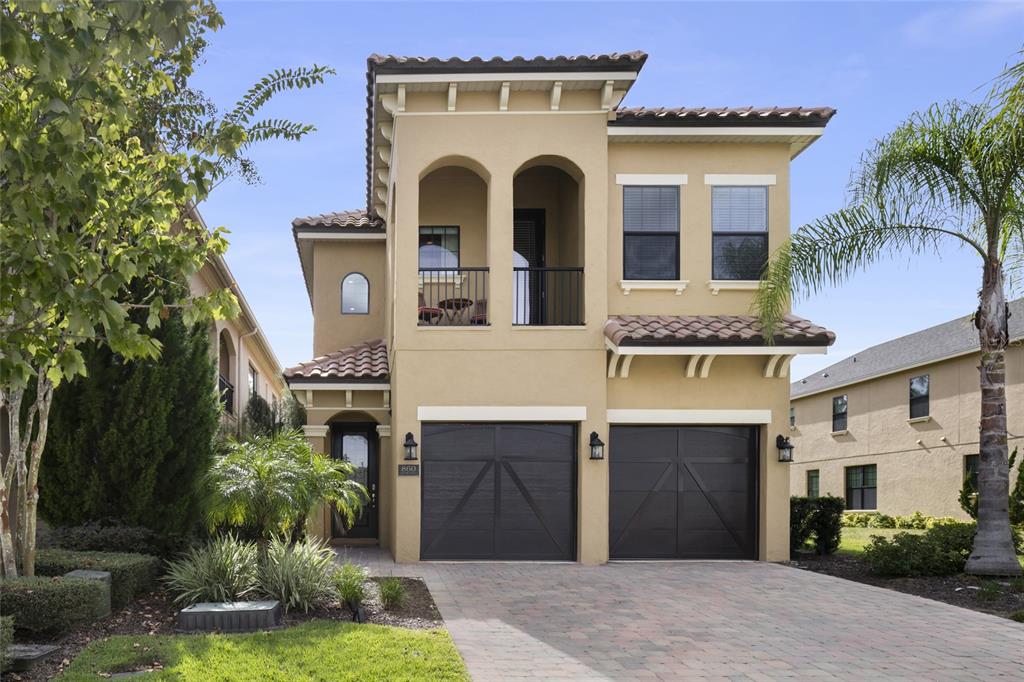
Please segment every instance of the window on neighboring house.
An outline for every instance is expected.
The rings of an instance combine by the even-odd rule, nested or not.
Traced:
[[[980,458],[978,454],[964,455],[964,479],[969,482],[970,488],[977,493],[978,487],[978,473]]]
[[[248,368],[248,387],[250,395],[257,395],[259,379],[259,372],[256,370],[251,363]]]
[[[833,397],[832,406],[832,432],[838,432],[847,430],[847,426],[848,422],[847,418],[848,404],[847,395]]]
[[[369,286],[368,279],[360,273],[354,272],[347,275],[342,279],[341,294],[341,314],[368,314],[369,298]]]
[[[680,227],[679,191],[678,186],[623,186],[623,280],[677,280],[679,276],[680,244],[679,239]]]
[[[819,476],[820,478],[819,470],[815,469],[807,471],[806,485],[807,489],[807,497],[814,498],[818,497],[820,493],[819,490]]]
[[[420,226],[419,231],[419,268],[458,268],[460,264],[460,229],[456,226]]]
[[[796,418],[795,407],[790,406],[789,411],[789,427],[796,427]]]
[[[929,376],[928,374],[911,378],[909,384],[909,414],[911,419],[929,416]]]
[[[768,254],[768,187],[717,187],[712,187],[712,278],[716,280],[759,280],[767,262]]]
[[[850,510],[877,510],[877,470],[876,465],[848,466],[845,471],[846,475],[846,508]]]

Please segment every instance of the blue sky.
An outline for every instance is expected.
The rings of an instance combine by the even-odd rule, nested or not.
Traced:
[[[254,153],[264,184],[225,183],[201,209],[208,224],[231,229],[227,260],[284,367],[311,357],[312,319],[289,224],[295,216],[364,207],[365,59],[372,52],[411,55],[464,56],[585,54],[642,49],[651,56],[624,104],[655,106],[827,105],[839,109],[824,137],[794,161],[792,172],[792,219],[794,228],[844,204],[846,180],[863,150],[914,111],[949,98],[977,99],[1024,42],[1024,3],[488,3],[220,2],[227,25],[215,35],[193,82],[226,109],[255,81],[277,67],[330,64],[338,72],[324,87],[282,95],[266,112],[317,125],[318,131],[302,142],[262,144]],[[839,339],[828,356],[797,358],[791,375],[797,379],[862,348],[967,313],[975,308],[981,268],[969,253],[951,249],[940,259],[901,258],[878,265],[841,288],[796,303],[794,311],[836,331]]]

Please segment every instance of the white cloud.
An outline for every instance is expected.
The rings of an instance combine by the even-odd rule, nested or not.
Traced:
[[[965,42],[973,41],[986,36],[1018,27],[1024,27],[1024,2],[964,3],[953,7],[947,6],[926,11],[914,17],[902,27],[903,36],[913,45],[924,47],[960,47]]]

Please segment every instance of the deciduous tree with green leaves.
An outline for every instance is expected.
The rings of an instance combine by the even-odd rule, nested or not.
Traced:
[[[773,255],[765,271],[755,304],[766,330],[774,328],[795,296],[804,296],[844,282],[856,272],[898,252],[934,258],[949,244],[976,253],[983,273],[974,322],[979,332],[981,401],[978,530],[966,571],[984,575],[1019,575],[1022,571],[1015,555],[1008,512],[1008,464],[1005,379],[1005,353],[1008,343],[1006,292],[1024,265],[1024,133],[1022,64],[1007,69],[990,100],[980,104],[950,102],[913,115],[866,153],[852,179],[849,206],[802,227]]]
[[[278,92],[319,84],[330,70],[319,66],[274,72],[252,87],[231,111],[219,117],[202,95],[188,89],[187,81],[208,34],[224,23],[214,4],[206,0],[153,3],[70,0],[26,3],[0,0],[0,299],[0,396],[10,431],[11,447],[0,475],[0,567],[5,575],[34,575],[38,467],[44,452],[53,388],[63,380],[86,373],[80,344],[97,341],[125,358],[155,358],[161,349],[151,333],[172,308],[180,308],[184,324],[211,317],[230,317],[237,313],[237,302],[227,289],[195,297],[181,287],[170,297],[161,296],[162,272],[181,282],[227,248],[223,230],[207,231],[195,218],[193,208],[226,176],[253,173],[244,153],[253,142],[270,139],[301,139],[313,127],[284,120],[255,120],[260,108]],[[17,533],[12,535],[11,490],[17,490]],[[139,296],[128,289],[131,282],[149,284]],[[145,312],[143,324],[128,316],[133,309]]]

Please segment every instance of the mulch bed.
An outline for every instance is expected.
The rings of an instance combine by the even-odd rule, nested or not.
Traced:
[[[44,637],[32,640],[17,636],[15,641],[58,644],[61,650],[28,671],[19,673],[8,672],[1,677],[5,682],[32,682],[48,680],[60,673],[89,642],[115,635],[143,635],[174,634],[179,607],[173,604],[169,595],[163,592],[155,592],[137,598],[129,605],[107,618],[81,626],[56,640]],[[364,611],[369,623],[415,629],[425,629],[443,627],[443,620],[424,582],[415,578],[401,578],[406,590],[406,599],[400,608],[385,611],[381,604],[375,578],[370,580]],[[337,601],[306,613],[295,610],[284,615],[285,627],[316,619],[352,622],[353,614],[343,602]]]
[[[902,592],[1006,618],[1024,609],[1024,592],[1013,592],[1013,583],[1006,580],[995,580],[1000,588],[999,594],[987,594],[980,588],[993,580],[965,575],[938,577],[888,577],[875,575],[870,572],[866,561],[861,557],[839,554],[828,556],[819,556],[812,554],[800,554],[797,559],[786,563],[794,567]]]

